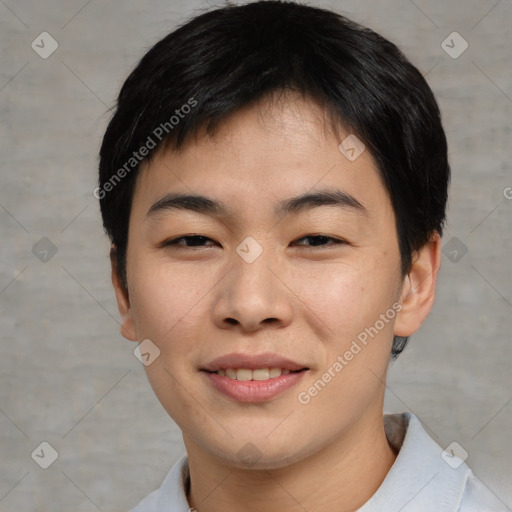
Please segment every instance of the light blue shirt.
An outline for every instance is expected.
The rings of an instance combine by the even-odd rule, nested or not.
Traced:
[[[456,456],[462,452],[451,449],[446,452],[427,434],[417,417],[409,412],[400,414],[383,415],[388,442],[399,452],[393,465],[376,492],[357,512],[511,512],[511,509],[476,477],[465,463]],[[186,498],[185,485],[189,475],[187,455],[183,455],[173,466],[160,487],[145,498],[129,512],[189,512],[190,508]]]

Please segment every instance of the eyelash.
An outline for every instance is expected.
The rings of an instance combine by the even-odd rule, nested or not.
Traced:
[[[189,240],[193,239],[195,240],[199,239],[208,240],[212,240],[206,236],[200,235],[187,235],[165,241],[161,244],[161,248],[162,247],[174,246],[180,249],[188,249],[196,247],[205,247],[203,246],[189,246],[181,244],[177,244],[179,240]],[[316,235],[307,235],[298,239],[298,241],[306,239],[325,239],[336,242],[332,245],[349,244],[346,240],[334,238],[327,235],[318,234]],[[329,245],[322,245],[316,246],[314,245],[308,246],[304,244],[298,244],[307,247],[318,248],[329,247]]]

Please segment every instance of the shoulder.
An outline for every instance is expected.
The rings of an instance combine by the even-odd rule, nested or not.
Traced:
[[[157,506],[159,498],[161,493],[160,489],[157,489],[145,497],[136,507],[132,508],[129,512],[157,512],[158,510]]]
[[[130,512],[162,512],[170,510],[174,512],[189,512],[189,506],[186,498],[185,489],[185,482],[189,475],[188,468],[188,458],[186,454],[178,459],[169,472],[163,481],[160,487],[149,494],[135,507],[130,510]]]
[[[499,499],[487,486],[470,471],[463,492],[460,505],[458,512],[479,512],[483,511],[494,512],[512,512],[512,509],[508,508],[506,504]]]
[[[500,512],[512,512],[505,503],[478,479],[464,461],[452,450],[448,453],[429,435],[417,417],[410,413],[385,415],[384,420],[388,442],[397,452],[397,458],[381,485],[370,499],[360,508],[357,512],[382,512],[386,511],[419,512]]]

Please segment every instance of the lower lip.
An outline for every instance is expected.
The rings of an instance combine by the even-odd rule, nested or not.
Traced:
[[[261,381],[255,380],[245,381],[241,381],[205,371],[202,371],[216,390],[231,398],[240,402],[255,403],[270,400],[296,385],[303,377],[307,370],[291,373],[266,380]]]

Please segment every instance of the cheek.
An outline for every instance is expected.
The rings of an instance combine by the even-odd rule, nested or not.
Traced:
[[[391,265],[377,258],[367,258],[354,263],[331,263],[323,265],[316,265],[314,270],[305,268],[293,277],[294,283],[293,288],[306,307],[305,311],[310,310],[322,323],[326,329],[341,342],[355,336],[365,328],[373,325],[391,306],[395,299],[396,277]]]
[[[183,267],[163,263],[156,258],[134,255],[133,261],[139,262],[129,275],[130,291],[130,301],[139,339],[148,337],[164,351],[168,345],[168,340],[178,338],[180,332],[193,316],[205,293],[206,280],[202,276],[191,272]]]
[[[183,363],[193,358],[193,354],[201,350],[201,343],[196,339],[201,336],[198,330],[204,320],[204,313],[201,309],[201,299],[209,288],[204,277],[196,274],[195,277],[181,268],[153,260],[139,257],[137,264],[129,277],[131,306],[139,340],[150,339],[160,350],[159,356],[149,365],[144,367],[150,385],[164,408],[178,424],[183,424],[188,416],[199,417],[205,412],[198,409],[193,399],[183,390],[189,388],[190,369]]]

